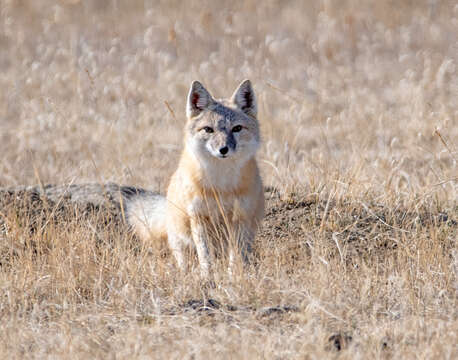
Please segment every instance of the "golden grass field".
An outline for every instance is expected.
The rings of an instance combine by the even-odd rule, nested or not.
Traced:
[[[453,1],[240,1],[90,1],[0,0],[0,216],[0,358],[161,359],[454,359],[458,358],[458,163],[458,5]],[[24,185],[100,183],[114,182],[164,192],[182,148],[185,100],[191,80],[199,80],[217,97],[228,97],[244,77],[251,79],[258,97],[263,145],[257,156],[266,188],[266,218],[256,240],[254,262],[230,276],[223,260],[214,268],[214,287],[201,280],[196,261],[187,273],[180,273],[168,251],[153,243],[142,243],[126,230],[121,216],[108,205],[70,205],[40,197],[22,203],[11,189]]]

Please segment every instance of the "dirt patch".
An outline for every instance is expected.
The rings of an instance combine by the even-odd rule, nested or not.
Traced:
[[[0,190],[0,224],[4,233],[9,231],[12,226],[33,233],[43,231],[45,227],[51,224],[59,224],[65,226],[72,222],[78,221],[83,223],[88,221],[97,229],[103,229],[117,227],[123,223],[122,213],[118,202],[113,201],[107,198],[106,201],[101,202],[87,201],[74,201],[69,197],[54,198],[44,195],[41,191],[36,188],[13,190]]]
[[[400,234],[412,239],[418,230],[438,225],[456,231],[458,209],[432,212],[424,208],[413,210],[397,208],[393,210],[375,202],[324,201],[305,193],[290,194],[285,200],[275,189],[266,188],[266,213],[262,227],[258,234],[255,248],[258,250],[268,248],[274,249],[281,243],[285,248],[283,254],[288,254],[284,261],[300,262],[318,248],[322,249],[321,254],[324,258],[337,257],[351,263],[355,257],[362,258],[377,257],[409,243],[399,243]],[[34,187],[9,189],[0,189],[0,237],[13,234],[18,239],[27,239],[26,233],[40,236],[46,227],[53,226],[70,228],[77,225],[87,227],[97,234],[111,233],[128,234],[129,230],[125,222],[122,204],[135,194],[146,190],[109,184],[104,185],[92,184],[83,185]],[[450,243],[443,248],[450,248],[454,245]]]
[[[435,211],[422,207],[415,210],[398,208],[394,209],[382,205],[373,201],[367,202],[345,200],[340,202],[319,200],[316,196],[305,194],[291,194],[285,199],[274,189],[266,189],[266,214],[257,240],[259,246],[265,245],[274,246],[282,242],[287,242],[289,257],[288,261],[300,260],[300,253],[310,254],[314,247],[326,247],[325,255],[332,257],[339,256],[350,262],[356,257],[367,257],[383,255],[402,246],[407,246],[409,243],[400,243],[398,239],[403,237],[414,238],[415,234],[430,227],[442,227],[456,231],[458,227],[457,217],[458,209]],[[454,246],[451,241],[444,246],[449,249]]]
[[[44,190],[37,187],[10,189],[0,189],[0,265],[6,265],[21,252],[28,251],[35,255],[39,252],[45,252],[54,246],[53,237],[74,233],[83,233],[94,238],[95,246],[100,248],[112,246],[112,241],[120,236],[129,236],[132,240],[132,250],[137,251],[140,246],[137,239],[131,236],[128,228],[125,224],[119,201],[115,201],[109,196],[96,198],[94,193],[91,198],[76,197],[70,193],[64,194],[54,186],[47,186]]]

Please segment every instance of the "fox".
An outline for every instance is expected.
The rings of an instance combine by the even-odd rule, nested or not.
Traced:
[[[185,270],[185,249],[190,246],[196,250],[201,272],[204,277],[208,277],[212,261],[210,246],[216,242],[215,249],[227,249],[227,243],[233,243],[244,263],[248,263],[255,235],[264,215],[264,197],[262,181],[255,155],[261,144],[256,97],[250,80],[244,80],[237,88],[229,99],[214,99],[208,90],[198,81],[192,82],[187,98],[186,107],[186,122],[183,148],[177,168],[171,177],[165,196],[151,193],[140,194],[129,201],[126,205],[126,218],[133,231],[143,240],[148,241],[162,239],[166,240],[179,268]],[[229,255],[230,262],[234,260],[235,252],[231,251]],[[218,231],[219,226],[227,230]]]

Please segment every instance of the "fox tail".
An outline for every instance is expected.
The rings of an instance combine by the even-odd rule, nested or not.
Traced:
[[[167,233],[166,226],[166,208],[167,201],[165,196],[149,192],[144,192],[131,197],[125,204],[127,222],[135,233],[145,240],[152,238],[165,238]]]

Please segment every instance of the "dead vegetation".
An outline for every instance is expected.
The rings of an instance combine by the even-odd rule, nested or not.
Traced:
[[[257,2],[223,3],[188,1],[186,9],[180,2],[116,1],[3,1],[0,7],[0,178],[0,357],[11,358],[294,358],[457,358],[457,283],[458,258],[457,151],[457,39],[458,9],[453,1],[401,2],[395,6],[380,2]],[[226,96],[241,79],[250,77],[258,94],[264,145],[258,155],[266,187],[267,215],[257,238],[252,265],[229,276],[224,258],[216,264],[213,285],[202,281],[195,262],[186,273],[179,272],[165,247],[139,242],[125,227],[120,203],[138,188],[118,188],[117,183],[163,192],[180,152],[185,95],[191,80],[199,79],[218,96]],[[82,192],[76,184],[93,183]]]

